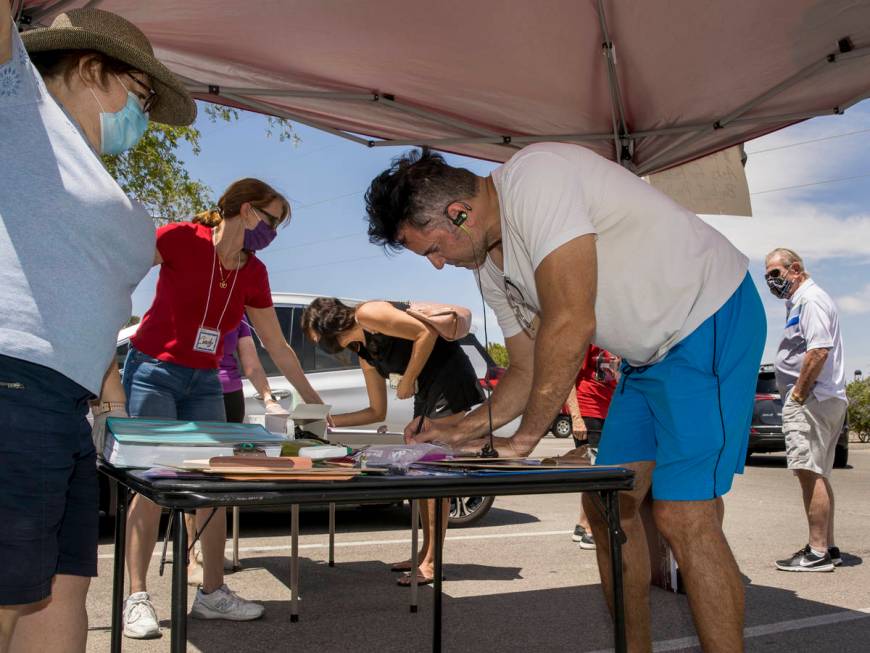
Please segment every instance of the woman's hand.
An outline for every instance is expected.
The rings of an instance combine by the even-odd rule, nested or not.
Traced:
[[[415,393],[415,381],[409,379],[406,375],[402,377],[397,386],[396,393],[397,398],[401,400],[412,398]]]
[[[577,440],[586,440],[588,437],[588,432],[584,421],[580,415],[572,416],[572,423],[573,437]]]

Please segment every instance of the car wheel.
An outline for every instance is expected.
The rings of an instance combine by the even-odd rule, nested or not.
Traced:
[[[558,438],[567,438],[572,434],[573,428],[571,417],[566,415],[560,415],[553,424],[552,429],[553,434]]]
[[[846,468],[848,461],[848,457],[849,451],[847,447],[841,446],[837,446],[835,450],[834,467],[837,468]]]
[[[494,497],[490,497],[472,496],[473,497],[454,497],[450,498],[450,503],[448,525],[452,527],[462,527],[470,525],[482,519],[489,511],[494,501]]]

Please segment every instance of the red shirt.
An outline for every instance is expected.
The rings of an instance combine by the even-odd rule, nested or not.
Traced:
[[[137,349],[154,358],[192,368],[218,368],[223,352],[223,336],[238,327],[246,307],[265,308],[272,306],[271,292],[265,265],[252,254],[248,253],[248,260],[240,270],[225,270],[216,256],[212,238],[212,229],[200,224],[186,222],[166,225],[157,230],[157,249],[163,259],[156,288],[156,295],[131,342]],[[193,346],[200,326],[221,331],[220,343],[215,354],[194,351]],[[211,279],[211,294],[207,315],[203,318]],[[221,273],[226,282],[226,288],[220,288]],[[217,323],[226,305],[223,318]]]
[[[594,345],[590,345],[578,374],[576,384],[577,395],[581,416],[602,419],[606,419],[612,397],[617,384],[615,377],[609,373],[603,373],[599,365],[599,361],[609,361],[616,359],[614,355]]]

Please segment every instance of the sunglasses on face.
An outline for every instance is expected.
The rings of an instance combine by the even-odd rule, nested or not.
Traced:
[[[765,279],[774,279],[779,278],[787,274],[787,270],[778,268],[775,268],[765,273]]]
[[[139,87],[145,92],[145,97],[139,96],[142,103],[143,112],[149,113],[155,104],[159,94],[152,88],[137,78],[132,73],[128,72],[124,73]]]
[[[252,207],[256,211],[266,216],[268,224],[274,229],[277,229],[278,225],[282,222],[282,218],[280,218],[268,212],[263,209],[256,207]]]

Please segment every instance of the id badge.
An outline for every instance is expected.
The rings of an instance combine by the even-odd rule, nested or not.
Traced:
[[[216,354],[221,336],[219,330],[200,327],[197,332],[195,343],[193,347],[194,351],[212,354]]]
[[[390,373],[389,376],[389,387],[392,389],[397,389],[403,375],[396,373]]]

